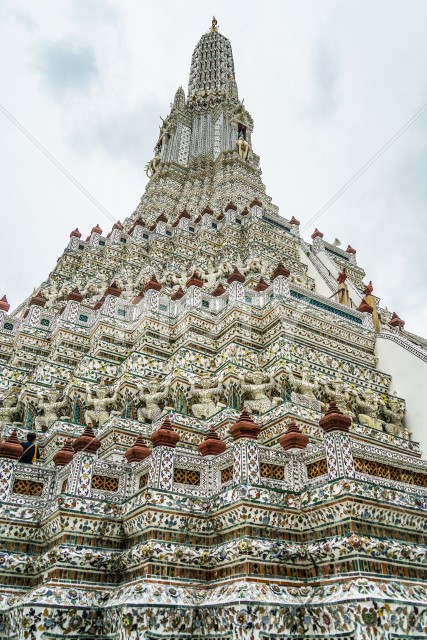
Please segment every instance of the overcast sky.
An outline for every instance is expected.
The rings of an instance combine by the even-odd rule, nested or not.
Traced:
[[[427,4],[424,0],[292,1],[275,0],[179,1],[29,1],[0,1],[0,102],[110,213],[121,221],[134,211],[146,184],[144,169],[157,139],[160,117],[166,115],[178,85],[187,86],[191,54],[200,36],[208,30],[213,13],[217,17],[220,31],[230,39],[233,48],[239,93],[255,122],[253,149],[260,154],[264,183],[284,217],[296,216],[303,225],[427,102]],[[345,248],[350,242],[383,304],[406,320],[406,329],[427,336],[427,256],[426,233],[427,195],[427,110],[304,234],[308,240],[316,225],[331,243],[337,237]],[[77,226],[85,236],[97,222],[107,232],[113,223],[55,168],[27,138],[0,112],[0,185],[1,211],[0,298],[5,292],[13,308],[47,277],[67,244],[69,232]]]

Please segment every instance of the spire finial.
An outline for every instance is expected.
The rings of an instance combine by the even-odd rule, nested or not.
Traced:
[[[211,32],[218,32],[218,23],[214,15],[212,19]]]

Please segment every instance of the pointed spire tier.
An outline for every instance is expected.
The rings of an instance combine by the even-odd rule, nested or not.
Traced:
[[[76,228],[70,233],[70,237],[75,237],[79,239],[80,239],[82,235],[78,228]]]
[[[82,434],[71,444],[75,452],[82,452],[93,455],[97,453],[98,450],[101,446],[101,442],[96,438],[95,434],[91,425],[87,425],[84,429]]]
[[[179,434],[174,430],[171,421],[168,415],[163,421],[161,425],[158,430],[153,433],[150,437],[153,447],[164,446],[168,447],[175,448],[179,439]]]
[[[62,448],[54,455],[52,459],[56,467],[57,466],[65,466],[73,459],[75,451],[74,451],[71,440],[66,440]]]
[[[224,98],[228,95],[233,96],[237,101],[237,90],[235,86],[233,54],[229,40],[217,31],[211,30],[202,36],[194,51],[191,62],[188,95],[189,102],[196,101],[201,98],[205,101]]]
[[[331,401],[328,409],[324,416],[319,420],[319,424],[325,433],[328,433],[334,431],[348,432],[351,424],[351,418],[343,414],[334,401]]]
[[[222,453],[226,450],[226,444],[222,441],[217,433],[213,427],[211,427],[204,441],[200,443],[198,447],[199,451],[202,456],[213,455],[218,455]]]
[[[244,438],[257,439],[260,433],[260,426],[254,421],[252,417],[247,410],[243,408],[242,412],[237,422],[230,427],[230,433],[235,441],[236,440]]]
[[[14,429],[11,434],[4,441],[0,443],[0,458],[2,458],[14,460],[18,460],[22,454],[24,449],[17,437],[17,433]]]
[[[151,455],[151,449],[147,445],[141,434],[136,439],[132,447],[125,452],[124,456],[128,463],[139,462],[145,459]]]
[[[279,442],[283,449],[287,451],[289,450],[304,449],[307,447],[309,440],[307,435],[302,433],[299,427],[293,419],[288,426],[288,428],[285,434],[279,438]]]
[[[94,233],[101,235],[102,235],[103,230],[102,229],[97,223],[91,230],[91,234]]]
[[[289,221],[291,225],[295,225],[299,226],[301,221],[297,220],[293,215]]]

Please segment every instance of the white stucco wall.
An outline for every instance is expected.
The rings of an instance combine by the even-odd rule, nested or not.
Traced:
[[[313,279],[315,283],[315,293],[324,296],[328,299],[331,295],[332,291],[328,285],[325,282],[322,277],[318,272],[305,252],[302,247],[299,247],[299,253],[300,261],[308,267],[307,271],[307,275]]]
[[[406,400],[406,412],[405,425],[412,433],[412,440],[420,442],[423,458],[427,460],[427,363],[417,356],[398,344],[390,340],[378,337],[376,341],[376,354],[378,358],[378,369],[392,375],[392,382],[391,391],[396,391],[397,395]]]

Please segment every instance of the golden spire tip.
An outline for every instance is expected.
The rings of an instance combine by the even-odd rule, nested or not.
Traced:
[[[213,16],[211,28],[211,32],[217,32],[218,30],[218,23],[215,17],[216,16]]]

